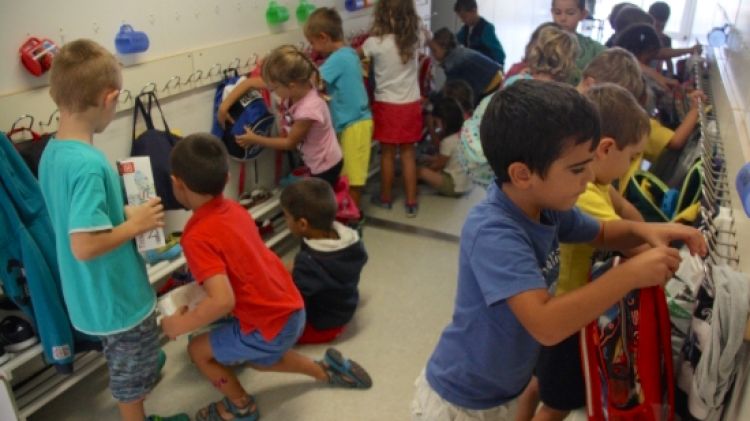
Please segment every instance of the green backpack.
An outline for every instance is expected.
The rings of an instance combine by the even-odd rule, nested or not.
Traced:
[[[674,222],[693,223],[697,218],[700,212],[701,187],[703,178],[703,168],[701,160],[697,160],[690,168],[683,181],[680,189],[670,189],[665,183],[652,173],[644,171],[637,171],[628,181],[624,197],[637,208],[647,222]]]

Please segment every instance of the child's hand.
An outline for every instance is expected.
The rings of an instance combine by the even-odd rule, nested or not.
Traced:
[[[173,315],[162,318],[161,327],[165,334],[169,339],[174,340],[180,335],[184,333],[181,321],[182,317],[188,310],[188,306],[181,306]]]
[[[660,224],[638,224],[639,236],[647,243],[654,247],[668,246],[672,241],[681,241],[686,244],[692,255],[706,256],[708,249],[705,239],[699,230],[685,225],[672,223]]]
[[[126,206],[125,210],[126,220],[136,229],[136,235],[164,226],[164,212],[160,197],[150,198],[149,201],[140,205],[132,206]]]
[[[227,127],[227,125],[233,125],[235,122],[229,113],[229,109],[222,104],[219,108],[217,112],[217,120],[219,124],[223,129]]]
[[[248,127],[245,128],[246,131],[244,135],[237,135],[235,138],[237,144],[244,148],[248,147],[255,143],[255,139],[257,139],[257,135]]]
[[[701,55],[703,50],[702,51],[702,46],[700,43],[696,43],[692,48],[692,54],[694,54]]]
[[[632,279],[635,283],[635,288],[641,288],[664,285],[672,276],[678,270],[681,260],[678,250],[668,247],[661,246],[650,249],[630,259],[617,268],[628,271],[628,279]]]
[[[688,94],[690,100],[691,108],[696,109],[699,107],[699,100],[705,104],[708,100],[707,96],[705,95],[703,91],[699,90],[695,90]]]

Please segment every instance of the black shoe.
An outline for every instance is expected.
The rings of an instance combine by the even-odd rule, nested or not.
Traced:
[[[7,352],[19,352],[30,347],[38,342],[31,325],[28,321],[16,316],[9,316],[0,321],[0,341]]]

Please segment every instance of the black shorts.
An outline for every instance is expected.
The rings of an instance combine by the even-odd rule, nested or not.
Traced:
[[[549,347],[542,347],[535,370],[538,381],[541,401],[548,407],[562,411],[569,411],[584,407],[586,403],[585,392],[585,384],[581,362],[581,358],[579,345],[580,335],[576,333],[555,346]]]
[[[322,179],[330,184],[332,188],[336,189],[335,188],[337,182],[341,173],[343,166],[343,159],[339,161],[339,162],[329,169],[321,173],[317,174],[310,174],[314,177]]]

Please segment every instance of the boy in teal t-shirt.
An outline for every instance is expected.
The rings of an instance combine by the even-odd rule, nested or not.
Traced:
[[[356,51],[344,43],[343,30],[341,17],[334,8],[318,8],[309,17],[303,30],[314,51],[329,55],[320,69],[320,75],[331,98],[329,104],[336,132],[341,145],[343,156],[343,165],[342,174],[347,176],[350,184],[350,194],[357,204],[359,204],[362,190],[367,180],[370,157],[373,125],[368,96],[365,90],[360,59]]]
[[[93,134],[102,132],[113,119],[122,82],[120,66],[115,57],[101,46],[89,40],[78,40],[66,44],[55,57],[50,78],[50,93],[60,112],[60,123],[58,132],[45,149],[40,162],[40,185],[53,225],[64,299],[73,325],[79,331],[100,337],[109,369],[110,389],[118,404],[122,420],[167,420],[157,416],[145,417],[143,401],[155,384],[159,374],[159,333],[154,312],[156,300],[148,280],[144,264],[132,240],[137,235],[163,225],[164,213],[159,199],[153,199],[144,205],[125,208],[123,200],[123,192],[118,176],[102,152],[93,147]],[[187,415],[181,414],[168,420],[187,421]]]

